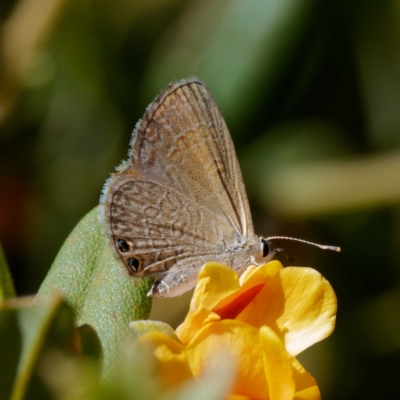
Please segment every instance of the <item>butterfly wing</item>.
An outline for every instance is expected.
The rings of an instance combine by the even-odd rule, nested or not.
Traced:
[[[237,247],[254,235],[250,212],[240,170],[228,129],[210,93],[201,81],[193,78],[170,84],[149,107],[133,133],[131,159],[122,164],[106,185],[101,202],[101,215],[106,228],[107,236],[130,273],[136,276],[147,274],[159,274],[159,279],[151,293],[158,296],[175,296],[193,287],[198,270],[205,261],[219,261],[229,263],[233,248]]]
[[[135,276],[157,275],[159,279],[151,294],[174,296],[193,288],[198,270],[207,261],[227,261],[233,255],[228,253],[221,238],[232,243],[236,241],[236,232],[225,220],[173,189],[139,176],[130,169],[125,172],[114,176],[103,204],[108,235],[117,253],[130,273]]]
[[[139,122],[132,139],[131,163],[146,176],[173,188],[212,211],[217,215],[223,216],[236,230],[240,235],[247,236],[254,232],[247,198],[240,169],[231,137],[224,120],[214,100],[205,85],[196,78],[171,83],[149,107],[143,119]]]

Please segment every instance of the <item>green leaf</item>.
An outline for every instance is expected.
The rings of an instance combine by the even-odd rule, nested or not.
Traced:
[[[0,302],[6,299],[15,297],[15,291],[11,276],[4,253],[4,252],[2,247],[0,243]]]
[[[0,351],[1,355],[0,362],[0,392],[4,398],[8,399],[10,398],[18,366],[19,357],[22,347],[21,333],[18,327],[18,321],[16,313],[2,310],[0,312]]]
[[[133,335],[129,328],[129,322],[133,320],[148,319],[151,308],[151,299],[146,296],[153,282],[150,278],[134,278],[128,275],[120,262],[115,258],[110,247],[106,241],[105,234],[98,218],[98,208],[95,208],[83,218],[66,240],[39,291],[39,296],[46,296],[58,291],[77,314],[77,326],[88,325],[94,328],[99,337],[103,352],[104,362],[104,376],[108,377],[113,374],[120,354],[121,344],[128,335]]]
[[[160,321],[147,320],[143,321],[132,321],[129,326],[134,333],[136,338],[148,332],[153,332],[155,331],[163,333],[169,336],[175,340],[180,341],[178,337],[172,327],[166,323]]]
[[[97,335],[96,331],[89,325],[84,325],[79,327],[78,328],[78,332],[80,340],[81,353],[91,359],[95,361],[102,361],[102,351],[101,344]]]
[[[47,299],[35,300],[31,298],[17,299],[5,302],[0,312],[0,352],[1,356],[0,367],[0,391],[5,397],[14,400],[34,398],[47,399],[50,395],[40,376],[40,367],[43,357],[51,351],[57,350],[66,353],[78,353],[78,338],[74,327],[72,310],[63,302],[60,296],[54,296]]]

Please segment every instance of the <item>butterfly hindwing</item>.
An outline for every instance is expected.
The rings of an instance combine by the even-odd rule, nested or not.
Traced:
[[[207,209],[200,206],[173,189],[148,180],[131,175],[129,171],[124,174],[114,176],[114,181],[105,197],[105,220],[108,236],[111,240],[116,252],[132,275],[140,276],[147,273],[155,274],[169,270],[173,265],[193,255],[214,257],[224,252],[223,238],[232,243],[236,240],[236,234],[233,228],[228,225],[224,219],[214,215]],[[129,261],[132,257],[138,260],[139,264],[136,272],[129,265]]]

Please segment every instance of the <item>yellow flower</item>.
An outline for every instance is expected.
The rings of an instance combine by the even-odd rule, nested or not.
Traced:
[[[214,355],[223,348],[229,350],[234,356],[237,362],[236,376],[230,399],[319,399],[320,395],[318,387],[313,377],[300,365],[295,356],[311,345],[327,337],[334,329],[336,309],[336,297],[329,283],[316,271],[310,268],[290,267],[285,268],[276,260],[263,265],[249,267],[240,279],[234,271],[227,266],[216,263],[206,263],[200,272],[188,315],[183,323],[176,331],[177,338],[158,332],[148,332],[139,339],[144,342],[151,341],[155,346],[155,355],[160,365],[162,378],[167,387],[173,387],[191,378],[198,378],[203,372]]]

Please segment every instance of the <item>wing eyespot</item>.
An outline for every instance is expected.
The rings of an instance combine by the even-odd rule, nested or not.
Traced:
[[[136,272],[139,270],[140,266],[140,262],[137,258],[131,257],[127,259],[127,264],[130,270],[135,273]]]
[[[126,253],[126,252],[130,251],[131,247],[128,243],[128,242],[123,239],[117,239],[116,243],[117,245],[118,250],[122,253]]]

